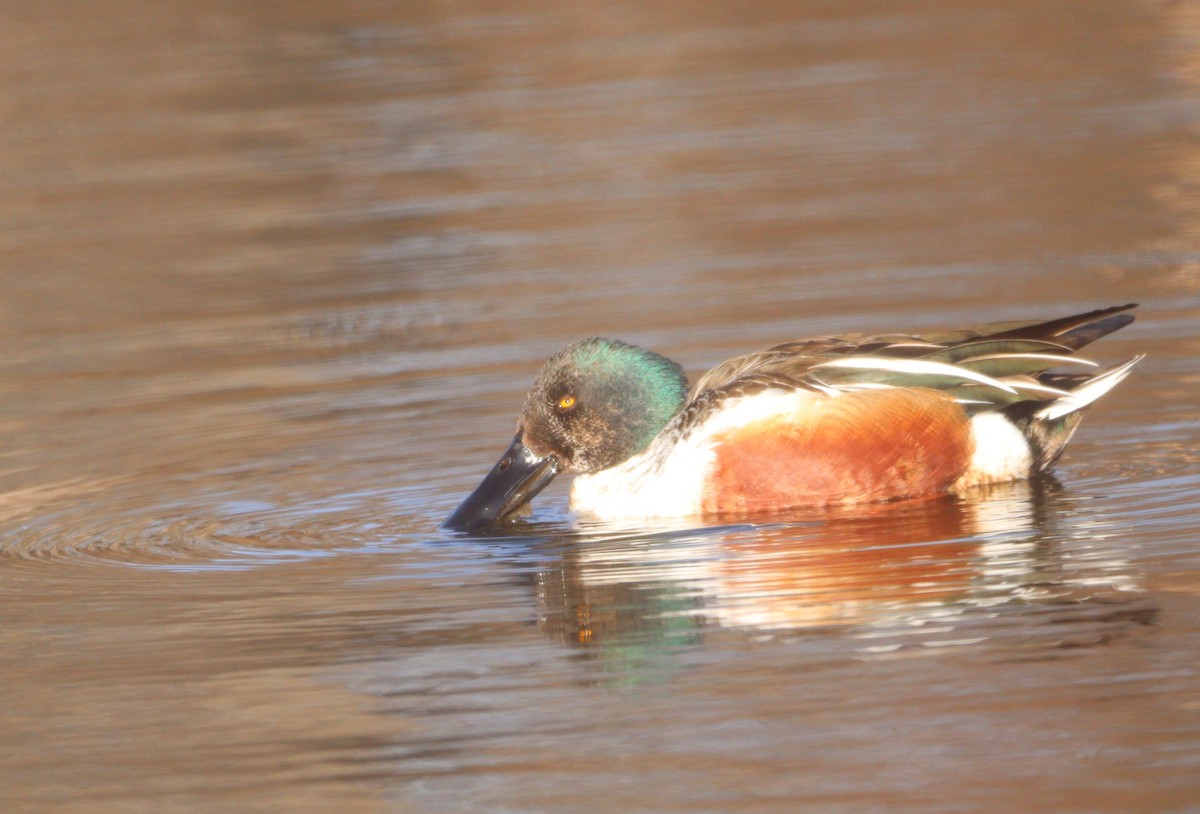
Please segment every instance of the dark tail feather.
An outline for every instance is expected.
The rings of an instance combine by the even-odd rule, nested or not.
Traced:
[[[1031,471],[1040,472],[1047,470],[1058,460],[1082,420],[1083,412],[1078,411],[1052,421],[1040,420],[1036,417],[1034,408],[1038,406],[1035,402],[1020,402],[1002,410],[1027,439],[1033,457]]]
[[[1032,339],[1053,342],[1073,350],[1077,350],[1133,322],[1135,318],[1132,314],[1121,313],[1137,307],[1137,302],[1124,305],[1101,309],[1069,317],[1017,327],[983,337],[985,339]]]

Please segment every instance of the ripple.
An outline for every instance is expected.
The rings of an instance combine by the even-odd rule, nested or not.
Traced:
[[[426,523],[423,518],[409,518],[396,514],[397,490],[375,490],[282,504],[223,493],[199,493],[155,502],[136,481],[120,479],[70,481],[13,491],[0,497],[0,520],[5,526],[0,541],[0,562],[12,564],[66,561],[86,564],[176,568],[188,570],[248,568],[278,562],[319,557],[386,544]]]

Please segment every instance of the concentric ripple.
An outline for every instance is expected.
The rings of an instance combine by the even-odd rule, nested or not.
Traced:
[[[190,569],[242,568],[282,561],[319,557],[387,542],[405,530],[405,521],[388,522],[396,516],[396,504],[407,496],[383,490],[281,504],[250,500],[229,494],[199,493],[189,499],[174,495],[169,502],[149,500],[134,481],[115,479],[104,481],[74,481],[9,493],[0,504],[4,533],[0,538],[0,560],[8,563],[64,561],[107,565],[162,566]]]

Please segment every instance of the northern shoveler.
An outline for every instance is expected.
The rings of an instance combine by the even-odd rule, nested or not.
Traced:
[[[791,342],[729,360],[705,374],[689,391],[682,367],[659,354],[615,340],[589,337],[553,355],[539,372],[526,399],[512,444],[479,486],[444,522],[445,527],[471,531],[522,509],[560,471],[578,473],[571,490],[572,511],[600,518],[720,517],[803,507],[916,497],[1026,477],[1051,467],[1079,424],[1083,410],[1123,380],[1142,356],[1103,370],[1073,352],[1133,321],[1132,303],[1045,322],[992,324],[975,329],[920,336],[826,337]]]

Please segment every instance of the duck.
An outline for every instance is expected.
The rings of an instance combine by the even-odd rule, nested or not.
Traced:
[[[682,366],[660,354],[619,340],[593,337],[577,341],[552,356],[538,372],[524,402],[511,443],[479,485],[442,523],[444,529],[473,532],[530,511],[530,501],[560,473],[574,473],[569,507],[576,516],[598,520],[641,521],[694,518],[702,522],[824,506],[866,504],[965,492],[978,486],[1027,478],[1053,467],[1089,407],[1127,377],[1142,354],[1105,369],[1075,352],[1134,321],[1134,302],[1047,321],[994,323],[974,328],[919,335],[909,334],[824,336],[791,341],[724,361],[690,385]]]

